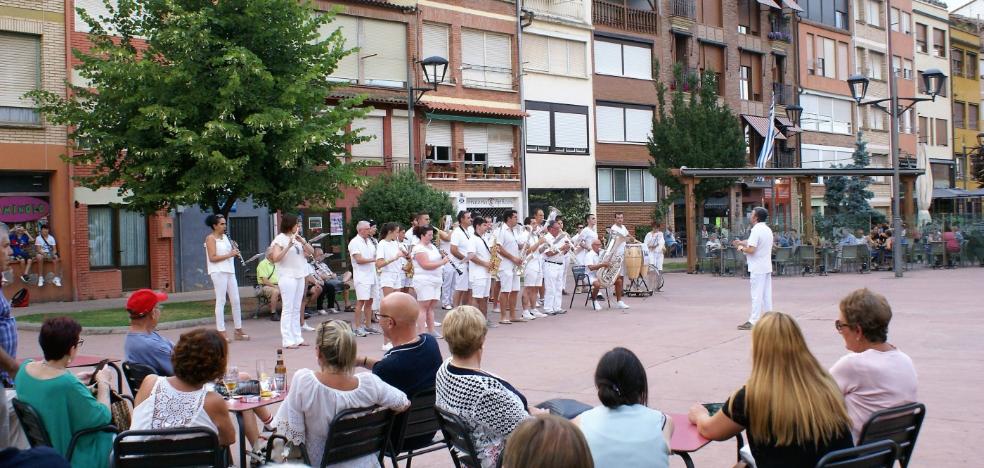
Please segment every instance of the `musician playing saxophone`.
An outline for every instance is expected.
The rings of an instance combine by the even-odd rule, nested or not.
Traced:
[[[463,210],[457,214],[457,221],[458,225],[452,230],[450,245],[450,252],[453,257],[452,261],[457,265],[459,270],[462,271],[462,275],[457,275],[453,278],[454,282],[453,304],[455,307],[465,304],[469,304],[471,300],[470,289],[469,262],[466,256],[469,247],[474,233],[472,226],[473,222],[471,213]]]
[[[505,223],[501,226],[497,234],[497,238],[500,248],[498,253],[501,259],[499,271],[501,318],[500,324],[510,324],[516,322],[526,322],[527,320],[517,316],[515,311],[517,295],[520,289],[520,278],[515,272],[515,267],[522,263],[523,259],[520,255],[519,245],[513,230],[518,221],[518,213],[514,210],[507,210],[504,214]]]
[[[538,233],[534,218],[526,217],[526,230],[529,236],[524,254],[525,258],[523,269],[523,293],[522,300],[525,319],[547,317],[547,315],[537,310],[537,301],[540,289],[543,285],[543,258],[539,250],[545,243],[544,236]]]
[[[591,242],[589,251],[583,256],[585,268],[589,284],[591,284],[591,296],[593,310],[601,310],[602,306],[597,297],[601,287],[600,282],[597,277],[597,270],[604,268],[608,268],[611,266],[610,262],[602,262],[601,248],[602,244],[600,239],[596,238]]]
[[[615,309],[629,309],[629,306],[622,301],[624,278],[626,274],[626,268],[623,261],[620,273],[614,283],[616,300]],[[623,223],[624,219],[623,213],[619,212],[615,214],[615,223],[611,226],[610,231],[613,235],[620,235],[626,237],[626,241],[637,242],[633,237],[629,236],[629,232],[627,228]],[[617,249],[616,255],[624,255],[625,243],[622,243]]]
[[[545,313],[549,315],[563,314],[567,312],[562,309],[562,292],[564,284],[564,260],[571,245],[563,240],[562,236],[566,237],[566,233],[561,234],[561,222],[556,220],[547,221],[547,233],[544,241],[548,248],[543,252],[544,258],[544,284],[545,288],[544,309]]]
[[[225,326],[224,309],[227,295],[231,304],[236,340],[248,340],[249,336],[242,329],[241,308],[238,284],[235,275],[234,259],[240,254],[238,249],[226,234],[227,221],[223,215],[214,214],[206,217],[205,222],[212,230],[205,240],[205,246],[207,258],[207,271],[212,280],[216,297],[215,307],[216,329],[225,336]]]
[[[459,248],[459,252],[463,253],[468,263],[468,279],[470,283],[470,299],[475,307],[479,309],[486,318],[486,326],[492,328],[496,326],[488,319],[487,309],[491,283],[491,276],[489,272],[491,257],[491,247],[484,238],[491,225],[489,220],[477,215],[472,221],[474,228],[474,235],[470,236],[464,249]]]

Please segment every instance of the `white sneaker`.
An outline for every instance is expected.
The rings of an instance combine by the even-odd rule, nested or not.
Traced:
[[[52,282],[56,287],[60,287],[62,286],[60,278],[60,277],[55,276],[52,280]]]
[[[314,328],[310,326],[305,322],[301,327],[303,331],[315,331],[315,328]]]
[[[542,298],[537,300],[537,306],[539,307],[543,307],[544,303],[544,301]]]
[[[44,283],[44,277],[43,275],[39,275],[38,278],[38,288],[43,287]]]
[[[526,319],[527,320],[534,320],[537,318],[528,310],[527,310],[523,312],[522,318]]]
[[[381,348],[381,349],[383,352],[387,352],[393,348],[393,347],[392,343],[384,343]]]
[[[616,309],[629,309],[630,307],[622,301],[618,301],[615,306]]]
[[[445,310],[452,310],[452,306],[447,304],[443,305],[442,304],[442,309]]]
[[[441,322],[436,321],[434,322],[435,326],[436,327],[441,327]]]
[[[600,310],[602,309],[602,305],[601,303],[597,301],[593,301],[593,309],[596,310]]]
[[[537,310],[532,310],[531,313],[532,313],[534,317],[541,318],[547,317],[548,315],[541,312]]]
[[[326,315],[329,313],[324,309],[319,309],[318,312],[319,315]]]

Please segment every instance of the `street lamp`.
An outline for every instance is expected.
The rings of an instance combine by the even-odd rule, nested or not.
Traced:
[[[788,118],[794,125],[798,125],[799,120],[803,109],[800,105],[793,104],[786,107],[786,113]]]
[[[432,56],[418,62],[424,74],[425,80],[431,84],[426,87],[413,87],[415,74],[413,68],[414,61],[408,61],[407,68],[407,80],[408,100],[407,104],[408,118],[408,146],[410,155],[409,167],[413,169],[414,147],[414,107],[426,92],[437,91],[439,83],[444,81],[449,63],[447,59],[439,56]],[[422,178],[426,176],[425,157],[421,157],[420,165]]]
[[[424,80],[432,84],[432,88],[418,88],[417,91],[422,91],[420,97],[416,97],[418,101],[425,91],[436,91],[439,83],[443,82],[445,78],[448,65],[448,60],[439,56],[431,56],[421,61],[420,64],[426,79]]]
[[[930,69],[923,72],[923,83],[929,98],[906,97],[902,98],[898,96],[897,83],[897,78],[893,67],[889,67],[889,98],[878,99],[872,101],[862,102],[867,92],[869,81],[867,77],[857,74],[850,76],[847,81],[852,96],[859,106],[871,106],[881,110],[889,115],[891,120],[890,133],[890,149],[892,157],[893,179],[892,189],[893,245],[901,247],[902,222],[900,210],[900,192],[899,117],[912,108],[916,103],[924,101],[933,101],[943,88],[947,77],[938,69]],[[903,277],[903,256],[897,252],[893,257],[893,269],[896,277]],[[889,29],[887,33],[887,56],[892,58],[892,35]],[[891,0],[887,0],[885,8],[886,24],[893,24],[889,15],[891,9]],[[907,106],[900,106],[899,100],[909,101]],[[888,108],[883,104],[889,103]]]

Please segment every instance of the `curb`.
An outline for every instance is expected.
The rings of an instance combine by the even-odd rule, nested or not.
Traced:
[[[158,324],[157,330],[168,330],[192,327],[214,323],[215,318],[203,318],[199,319],[185,320],[161,323]],[[117,327],[83,327],[81,334],[87,335],[126,334],[129,330],[129,326],[119,326]],[[42,324],[38,323],[22,322],[17,322],[17,330],[36,331],[40,331]]]

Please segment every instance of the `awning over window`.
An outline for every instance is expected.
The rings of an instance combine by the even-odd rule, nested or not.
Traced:
[[[793,124],[787,117],[777,116],[775,121],[780,125],[785,128],[785,131],[790,132],[802,132],[801,128]]]
[[[425,102],[421,104],[431,112],[426,112],[426,118],[434,120],[446,120],[473,123],[478,123],[512,125],[521,125],[522,119],[528,115],[518,108],[505,108],[478,106],[460,105],[441,102]]]
[[[425,115],[426,119],[435,120],[454,121],[470,123],[498,124],[503,125],[521,125],[522,121],[521,119],[513,119],[493,117],[474,116],[470,115],[447,114],[427,112]]]
[[[782,0],[782,3],[793,10],[803,12],[803,8],[798,5],[794,0]]]
[[[775,139],[785,140],[786,138],[783,134],[776,129],[773,123],[766,117],[762,117],[744,114],[740,115],[758,134],[764,138],[767,136],[770,129],[776,134]]]
[[[767,6],[781,10],[781,7],[772,0],[758,0],[759,3]]]

